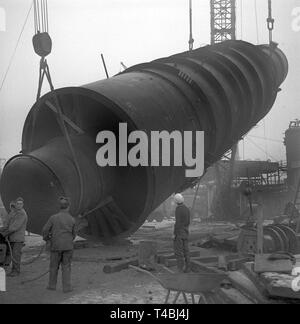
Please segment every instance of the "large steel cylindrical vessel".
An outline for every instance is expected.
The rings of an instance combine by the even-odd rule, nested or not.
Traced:
[[[85,215],[86,225],[81,231],[81,235],[86,236],[90,235],[102,240],[128,236],[142,225],[150,213],[173,193],[184,189],[192,185],[195,179],[186,177],[185,166],[179,167],[99,167],[96,162],[97,145],[95,139],[100,130],[109,130],[117,133],[119,123],[128,123],[128,132],[135,130],[144,130],[148,135],[152,131],[205,131],[205,167],[212,165],[267,114],[273,105],[280,87],[287,75],[288,65],[286,57],[273,43],[272,47],[265,45],[257,46],[241,41],[229,41],[221,44],[205,47],[132,67],[114,77],[79,87],[65,88],[56,90],[63,111],[82,175],[81,182],[68,146],[61,132],[58,122],[53,93],[46,94],[32,108],[25,123],[22,142],[23,154],[13,157],[5,166],[0,185],[1,195],[7,209],[10,201],[19,196],[24,197],[29,217],[29,231],[39,234],[43,225],[52,214],[57,212],[57,199],[61,194],[71,198],[72,206],[71,212],[74,216]]]

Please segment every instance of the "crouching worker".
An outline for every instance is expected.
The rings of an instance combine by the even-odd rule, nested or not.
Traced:
[[[8,246],[8,251],[13,253],[7,255],[5,263],[6,266],[9,266],[11,260],[12,262],[12,268],[11,272],[6,276],[11,277],[15,277],[20,275],[21,266],[22,250],[24,245],[25,239],[25,235],[28,219],[27,215],[24,209],[24,202],[23,198],[19,198],[13,203],[11,203],[10,210],[5,228],[1,234],[9,241]]]
[[[48,290],[56,290],[57,280],[59,267],[61,266],[62,270],[62,284],[64,293],[68,293],[72,291],[71,282],[71,265],[73,253],[73,242],[76,236],[75,227],[75,221],[69,212],[70,208],[69,198],[61,197],[59,201],[60,205],[60,212],[50,217],[43,229],[43,238],[46,242],[50,240],[50,248],[51,252],[50,257],[50,269]]]
[[[188,208],[184,204],[184,197],[180,194],[176,194],[174,198],[175,202],[177,205],[175,213],[176,223],[175,221],[174,234],[175,238],[174,239],[174,251],[177,262],[177,267],[179,272],[190,272],[190,261],[188,241],[189,234],[190,216],[190,212]]]

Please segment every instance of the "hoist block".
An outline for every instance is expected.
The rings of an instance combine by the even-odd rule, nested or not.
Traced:
[[[49,55],[51,53],[52,49],[52,41],[50,36],[48,33],[42,32],[44,33],[39,33],[35,34],[32,41],[35,52],[35,53],[41,57],[45,57]]]

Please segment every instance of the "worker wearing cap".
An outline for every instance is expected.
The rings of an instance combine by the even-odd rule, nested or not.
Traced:
[[[62,269],[62,277],[63,291],[67,293],[72,291],[71,284],[71,265],[73,253],[73,242],[76,236],[75,227],[75,221],[69,212],[70,208],[70,203],[68,198],[62,197],[59,199],[60,207],[60,212],[50,217],[43,229],[43,237],[45,241],[50,241],[50,248],[51,252],[50,259],[50,269],[48,290],[56,290],[58,271],[61,264]]]
[[[184,204],[184,197],[180,194],[176,194],[174,198],[175,202],[177,205],[175,213],[176,223],[175,221],[174,234],[175,237],[174,242],[174,250],[177,261],[177,267],[179,272],[190,272],[190,262],[188,242],[189,233],[190,217],[190,212],[188,208]]]
[[[24,202],[23,198],[16,199],[14,204],[11,204],[11,211],[8,217],[6,227],[2,233],[2,235],[8,239],[9,243],[12,253],[11,257],[12,263],[12,269],[8,276],[11,277],[15,277],[20,275],[21,266],[22,250],[25,240],[25,235],[28,219],[26,212],[24,209]],[[6,263],[9,262],[7,258]]]

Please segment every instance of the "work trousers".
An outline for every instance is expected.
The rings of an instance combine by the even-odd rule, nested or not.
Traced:
[[[56,289],[58,273],[59,268],[61,265],[62,274],[62,278],[63,292],[67,292],[71,291],[71,266],[73,254],[72,250],[68,251],[51,251],[50,258],[50,265],[49,284],[49,288],[54,290],[55,289]]]
[[[177,262],[177,267],[179,272],[186,272],[190,271],[190,257],[189,252],[188,239],[179,237],[176,236],[174,240],[174,251]]]
[[[24,245],[24,243],[16,242],[10,242],[11,247],[12,251],[12,256],[7,242],[7,249],[6,256],[5,265],[10,265],[11,261],[12,263],[12,272],[20,273],[21,267],[22,250]]]

